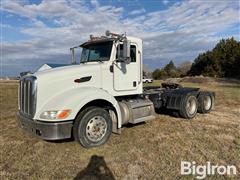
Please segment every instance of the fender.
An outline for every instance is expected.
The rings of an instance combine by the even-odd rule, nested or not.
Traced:
[[[71,113],[67,118],[62,120],[71,120],[75,119],[76,116],[83,106],[92,101],[97,100],[105,100],[112,104],[115,109],[117,113],[118,124],[118,128],[120,128],[122,123],[121,113],[120,108],[116,99],[110,94],[106,91],[102,89],[93,87],[78,87],[76,88],[67,90],[55,96],[47,101],[46,104],[41,107],[38,112],[36,112],[34,119],[45,121],[50,121],[48,120],[44,120],[40,118],[40,114],[45,111],[53,110],[57,110],[70,109]],[[49,120],[53,123],[54,120]]]

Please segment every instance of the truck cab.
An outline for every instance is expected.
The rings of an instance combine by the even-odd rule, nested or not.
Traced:
[[[118,96],[138,94],[142,93],[142,59],[142,40],[138,38],[131,37],[127,37],[129,55],[129,62],[126,62],[126,57],[123,57],[123,43],[119,41],[114,40],[114,38],[105,38],[93,39],[79,46],[82,48],[82,53],[80,63],[82,64],[82,68],[93,65],[98,73],[97,77],[99,78],[99,88],[106,90],[109,93],[114,96]],[[87,71],[91,74],[93,71]],[[96,81],[94,76],[93,82]]]
[[[19,85],[19,105],[18,118],[20,126],[33,135],[43,139],[50,140],[64,139],[73,137],[82,145],[87,148],[101,145],[105,143],[110,136],[111,132],[121,134],[121,127],[125,124],[130,123],[134,124],[145,121],[155,119],[155,110],[158,104],[162,102],[161,108],[169,105],[169,98],[177,97],[178,92],[170,91],[165,88],[162,94],[163,89],[147,90],[143,90],[142,71],[142,40],[135,37],[130,37],[123,34],[117,34],[106,31],[106,36],[96,37],[91,35],[89,41],[70,49],[72,56],[72,61],[71,65],[59,66],[55,68],[50,68],[30,74],[21,77]],[[185,115],[185,117],[190,118],[194,117],[199,107],[197,99],[200,93],[192,93],[193,100],[188,102],[192,109],[192,115]],[[75,52],[76,48],[82,48],[82,52],[79,63],[76,62],[76,57]],[[211,110],[213,102],[213,96],[210,92],[208,102],[210,105],[207,111]],[[171,107],[172,108],[178,109],[181,107]]]

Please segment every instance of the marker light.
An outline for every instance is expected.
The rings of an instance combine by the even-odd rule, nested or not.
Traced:
[[[57,119],[64,119],[68,117],[70,115],[71,111],[72,110],[60,110],[58,111],[47,111],[43,112],[40,116],[41,119],[48,119],[52,120]]]

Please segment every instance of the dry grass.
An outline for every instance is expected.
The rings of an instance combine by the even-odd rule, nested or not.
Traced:
[[[216,92],[216,106],[214,111],[206,115],[199,114],[192,121],[188,121],[166,115],[160,115],[158,119],[132,127],[126,127],[120,136],[113,133],[108,143],[101,147],[90,149],[84,149],[78,143],[71,141],[49,142],[34,138],[17,128],[16,119],[15,115],[17,110],[17,84],[0,82],[0,86],[1,90],[0,95],[1,100],[0,111],[1,115],[0,124],[0,171],[1,179],[72,179],[75,177],[77,179],[85,178],[86,179],[99,177],[103,179],[186,179],[186,176],[180,176],[180,164],[181,160],[194,161],[198,164],[204,164],[209,161],[215,164],[232,165],[236,165],[240,173],[240,84],[212,82],[196,84],[197,83],[184,83],[184,85],[201,87],[203,89],[212,90]],[[209,179],[223,179],[227,177],[209,176]],[[239,175],[231,178],[240,179]],[[187,179],[192,179],[194,176],[188,176]]]

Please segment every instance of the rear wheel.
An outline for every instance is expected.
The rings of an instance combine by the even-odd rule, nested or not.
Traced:
[[[112,126],[112,122],[111,118],[106,110],[103,109],[98,107],[91,107],[87,108],[78,115],[75,121],[73,129],[74,138],[83,146],[87,148],[94,147],[102,145],[107,142],[111,134]]]
[[[210,94],[201,94],[200,96],[199,94],[198,101],[199,105],[198,110],[199,113],[209,113],[212,109],[214,105],[214,96]]]
[[[190,94],[190,95],[185,96],[185,97],[182,102],[179,113],[180,113],[181,117],[188,119],[194,118],[197,112],[198,106],[197,100],[195,96]]]

